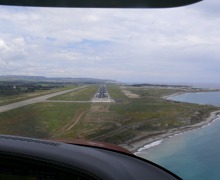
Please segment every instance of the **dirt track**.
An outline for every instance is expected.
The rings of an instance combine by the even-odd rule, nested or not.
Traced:
[[[83,111],[83,113],[82,111],[76,119],[73,119],[72,124],[68,124],[64,126],[62,132],[57,133],[51,136],[50,138],[53,138],[61,135],[73,128],[81,119],[83,116],[87,111]]]

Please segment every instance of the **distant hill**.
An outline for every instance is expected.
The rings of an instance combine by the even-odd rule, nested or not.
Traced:
[[[182,88],[191,88],[191,86],[185,85],[178,85],[164,84],[134,84],[131,86],[138,87],[167,87]]]
[[[64,77],[60,77],[50,78],[42,76],[29,76],[11,75],[2,75],[4,76],[0,76],[0,81],[20,81],[37,82],[58,82],[75,83],[116,83],[116,81],[112,80],[105,79],[87,78],[76,78]]]

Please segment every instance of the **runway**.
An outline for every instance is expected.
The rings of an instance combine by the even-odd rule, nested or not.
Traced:
[[[102,102],[107,102],[105,103],[115,102],[110,96],[105,85],[100,85],[100,86],[98,90],[94,96],[90,101],[67,101],[51,100],[47,100],[50,98],[56,96],[74,91],[76,91],[88,87],[86,86],[82,86],[78,88],[67,90],[50,94],[41,96],[18,102],[5,105],[1,106],[0,107],[0,113],[14,109],[24,106],[36,103],[43,102],[69,102],[82,103],[86,103],[93,102],[91,103]]]
[[[100,85],[99,89],[98,90],[94,96],[93,100],[91,101],[94,102],[114,102],[113,98],[112,100],[107,90],[106,85]]]

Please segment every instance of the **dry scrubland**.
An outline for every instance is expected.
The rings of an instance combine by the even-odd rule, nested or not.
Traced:
[[[210,112],[219,109],[212,106],[203,106],[194,104],[171,102],[161,98],[162,96],[180,92],[183,90],[179,89],[166,89],[152,88],[130,87],[132,86],[121,87],[118,85],[108,85],[107,88],[112,98],[115,99],[115,103],[76,103],[72,102],[67,103],[49,102],[34,104],[6,112],[0,114],[0,133],[5,134],[10,134],[33,137],[51,139],[84,139],[109,142],[115,144],[130,143],[159,134],[173,128],[177,128],[187,125],[198,123],[208,117]],[[58,100],[67,100],[88,101],[93,97],[98,88],[98,85],[91,85],[84,89],[76,92],[65,94],[61,96],[52,98]]]

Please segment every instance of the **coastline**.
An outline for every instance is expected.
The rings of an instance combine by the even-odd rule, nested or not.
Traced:
[[[163,96],[161,97],[162,99],[171,100],[168,98],[177,96],[182,95],[190,92],[178,92],[173,94]]]
[[[203,121],[199,123],[191,125],[189,125],[178,128],[171,129],[165,132],[165,131],[159,133],[155,135],[151,134],[153,135],[150,137],[142,138],[132,143],[126,144],[122,144],[119,146],[121,146],[133,153],[137,153],[143,149],[145,149],[158,145],[165,139],[169,138],[173,136],[182,134],[187,132],[193,130],[197,129],[202,128],[212,123],[215,119],[219,118],[218,115],[219,113],[220,115],[220,110],[216,111],[214,111],[210,113],[209,117],[207,118]]]

